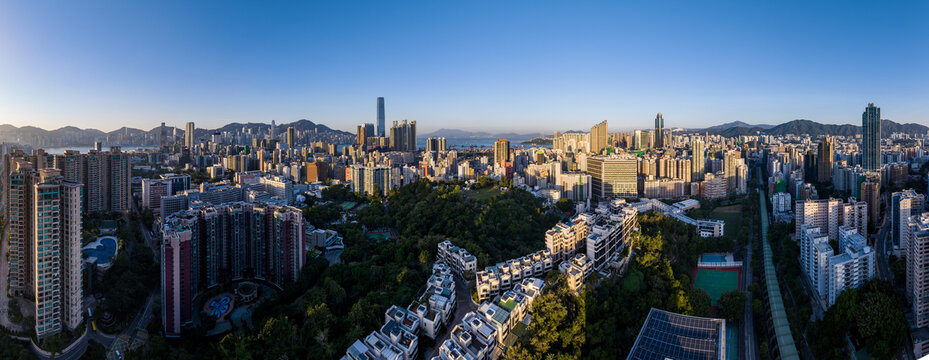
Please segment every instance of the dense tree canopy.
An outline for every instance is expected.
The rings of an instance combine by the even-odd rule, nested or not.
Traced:
[[[864,343],[869,353],[878,359],[891,359],[905,343],[907,327],[906,321],[902,311],[903,305],[896,296],[890,283],[879,280],[872,280],[857,289],[848,289],[842,292],[834,305],[827,310],[822,319],[812,325],[809,336],[812,340],[809,345],[817,359],[843,359],[849,357],[844,352],[847,335]]]
[[[717,304],[718,316],[724,318],[730,321],[738,321],[742,318],[747,297],[744,293],[737,291],[729,291],[722,294]]]

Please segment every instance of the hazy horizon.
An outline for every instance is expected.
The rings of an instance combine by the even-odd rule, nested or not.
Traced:
[[[508,134],[530,135],[545,134],[551,135],[554,131],[564,132],[575,131],[589,132],[589,128],[585,127],[542,130],[528,130],[524,131],[512,130],[464,129],[466,128],[450,128],[446,127],[427,131],[422,131],[418,128],[417,137],[432,134],[443,130],[458,131],[477,133],[483,132],[489,135]],[[40,126],[28,125],[23,125],[36,127],[46,131],[53,131],[65,127],[74,127],[84,130],[93,129],[102,131],[106,133],[112,132],[126,127],[146,131],[151,131],[161,124],[160,123],[150,127],[122,126],[118,128],[106,129],[68,125],[52,128],[45,128]],[[852,125],[860,127],[860,123],[840,123],[832,124],[819,122],[809,119],[794,119],[778,123],[748,123],[742,120],[741,122],[756,126],[775,126],[798,120],[807,120],[812,121],[826,125]],[[631,128],[615,128],[610,121],[609,132],[622,132],[636,130],[653,130],[654,126],[643,126]],[[703,129],[721,125],[726,125],[739,120],[729,121],[730,122],[709,124],[701,127],[691,127],[683,129]],[[196,129],[217,129],[232,123],[237,123],[246,124],[246,122],[232,122],[213,127],[202,127],[195,122]],[[334,130],[339,130],[354,133],[354,129],[337,129],[324,123],[313,121],[314,124],[320,125],[324,125]],[[308,119],[299,119],[291,121],[276,121],[277,126],[303,120],[310,120]],[[179,124],[175,125],[166,123],[166,127],[171,128],[175,127],[184,130],[184,124]],[[678,129],[684,127],[672,126],[668,126],[666,121],[666,129]],[[252,121],[251,124],[261,124],[270,125],[270,121],[266,122],[256,122]],[[901,124],[909,124],[899,122],[889,119],[882,118],[882,120],[889,120]],[[11,125],[3,123],[0,126]],[[17,126],[18,129],[24,126]],[[919,124],[928,126],[927,124]]]

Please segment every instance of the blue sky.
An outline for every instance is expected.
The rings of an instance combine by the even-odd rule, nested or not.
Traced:
[[[282,2],[168,1],[8,1],[0,2],[0,123],[55,128],[67,125],[113,130],[124,125],[149,129],[163,121],[177,126],[192,120],[200,127],[214,128],[229,122],[287,122],[303,118],[348,131],[361,122],[375,122],[376,96],[386,96],[388,120],[417,119],[421,134],[441,128],[519,132],[584,129],[606,118],[612,130],[651,127],[656,112],[663,112],[667,127],[700,127],[738,120],[753,123],[778,123],[801,118],[827,123],[858,123],[868,101],[882,107],[882,116],[900,122],[929,123],[929,2],[748,2],[442,1],[366,2],[358,1]]]

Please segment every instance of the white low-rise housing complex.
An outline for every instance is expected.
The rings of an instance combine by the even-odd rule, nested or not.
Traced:
[[[583,254],[576,254],[572,261],[565,261],[560,264],[559,269],[566,277],[568,286],[572,291],[579,292],[587,278],[592,272],[592,268],[587,260],[587,256]]]
[[[450,241],[446,240],[438,244],[437,251],[437,258],[438,262],[444,263],[451,267],[454,272],[460,276],[464,272],[475,272],[477,269],[477,262],[476,257],[471,254],[466,250],[457,246],[453,245]]]
[[[593,215],[586,213],[580,213],[566,223],[560,222],[546,232],[545,237],[546,243],[546,247],[553,255],[554,261],[562,261],[572,258],[579,248],[583,246],[589,232],[590,221]]]
[[[496,296],[518,284],[524,279],[532,277],[542,277],[548,272],[554,269],[554,260],[551,252],[546,249],[519,258],[508,260],[486,268],[476,273],[476,288],[478,300],[483,301]]]
[[[462,322],[454,326],[449,337],[441,345],[438,354],[432,360],[481,360],[492,359],[493,354],[497,346],[495,338],[498,329],[473,312],[468,312],[464,317]]]
[[[461,322],[452,327],[451,336],[441,344],[438,354],[431,360],[451,360],[472,359],[476,360],[497,359],[505,350],[503,344],[516,324],[528,321],[532,302],[540,295],[545,283],[539,278],[525,278],[511,290],[506,291],[494,302],[483,302],[476,312],[468,312],[463,318]]]
[[[372,332],[365,339],[357,340],[349,347],[342,359],[348,360],[392,359],[401,360],[416,359],[418,354],[418,335],[421,330],[424,335],[434,339],[440,330],[445,327],[453,315],[455,307],[455,285],[450,265],[438,263],[433,266],[433,273],[427,281],[426,290],[415,303],[406,308],[393,305],[385,313],[385,323],[380,329]]]
[[[595,215],[591,222],[591,228],[586,240],[586,259],[589,263],[591,268],[599,271],[615,260],[626,247],[633,231],[638,225],[636,218],[639,211],[632,207],[616,206],[605,206],[601,205],[595,211]]]
[[[445,264],[439,263],[433,266],[433,273],[427,282],[427,288],[423,295],[419,299],[418,303],[415,303],[409,307],[419,318],[421,327],[423,334],[435,340],[437,334],[450,320],[453,314],[456,304],[455,300],[456,296],[455,284],[450,267]]]

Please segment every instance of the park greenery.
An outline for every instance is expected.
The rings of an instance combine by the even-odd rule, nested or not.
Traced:
[[[561,198],[555,203],[555,207],[561,211],[565,213],[572,213],[574,210],[575,206],[574,202],[570,199],[566,198]]]
[[[11,322],[16,323],[20,323],[23,319],[23,315],[21,311],[20,305],[15,297],[11,297],[8,301],[8,317]]]
[[[0,359],[24,359],[33,358],[34,356],[27,346],[25,342],[12,338],[10,333],[2,327],[0,327]]]

